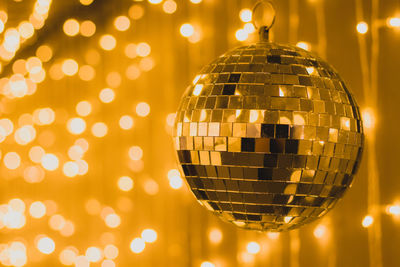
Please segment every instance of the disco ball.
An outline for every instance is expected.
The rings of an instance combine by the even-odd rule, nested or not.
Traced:
[[[175,145],[182,171],[190,188],[200,203],[223,219],[243,228],[265,231],[280,231],[293,229],[323,216],[334,206],[350,186],[359,164],[363,145],[363,132],[360,112],[354,98],[339,75],[329,64],[307,51],[297,47],[263,41],[237,48],[221,56],[203,68],[185,92],[178,110],[174,132]]]

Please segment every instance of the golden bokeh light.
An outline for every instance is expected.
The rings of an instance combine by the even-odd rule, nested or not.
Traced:
[[[48,154],[44,154],[41,160],[41,165],[42,163],[43,168],[49,171],[53,171],[57,169],[59,165],[59,160],[57,156],[51,153],[46,153]]]
[[[117,258],[119,254],[119,248],[112,244],[109,244],[105,246],[104,251],[104,256],[106,259],[110,259],[112,260]]]
[[[239,41],[245,41],[248,37],[248,33],[243,29],[238,29],[235,34],[236,39]]]
[[[125,54],[127,57],[132,59],[136,57],[137,55],[136,51],[137,47],[134,43],[130,43],[125,46],[125,51],[124,49]]]
[[[144,42],[142,42],[136,45],[136,54],[141,57],[145,57],[149,55],[151,53],[151,49],[150,45]]]
[[[223,234],[221,230],[217,228],[213,228],[209,230],[208,237],[211,243],[216,244],[222,243],[221,242],[223,238]]]
[[[368,31],[368,24],[365,22],[359,22],[356,27],[358,33],[362,34],[366,34]]]
[[[63,29],[64,33],[69,36],[75,36],[79,33],[80,27],[80,26],[79,22],[75,19],[71,19],[73,18],[69,19],[64,22]]]
[[[78,74],[80,78],[84,81],[90,81],[94,79],[96,74],[95,70],[92,66],[88,65],[84,65],[80,67],[79,70]]]
[[[50,254],[54,252],[55,248],[55,242],[50,237],[44,236],[42,237],[40,237],[37,242],[37,248],[41,253],[46,254]]]
[[[240,11],[239,16],[242,22],[246,22],[245,23],[253,21],[252,20],[252,11],[250,9],[246,8]]]
[[[79,173],[79,167],[77,163],[72,161],[68,161],[64,163],[63,167],[63,171],[64,175],[71,178],[77,176]]]
[[[108,86],[115,88],[119,87],[121,85],[122,79],[121,75],[117,71],[113,71],[113,72],[108,73],[106,77],[106,82]]]
[[[86,121],[81,118],[71,118],[67,123],[67,128],[70,133],[76,135],[78,135],[82,133],[86,130]]]
[[[61,264],[69,266],[74,264],[79,252],[75,247],[67,247],[60,252],[59,257]]]
[[[77,114],[80,116],[85,117],[89,115],[92,111],[92,106],[90,102],[85,100],[83,101],[81,101],[77,104],[75,109]]]
[[[143,183],[143,188],[145,192],[149,195],[153,196],[157,194],[159,191],[159,186],[157,182],[155,180],[151,179],[146,179]]]
[[[115,96],[115,91],[110,88],[105,88],[101,90],[99,94],[99,99],[104,103],[110,103],[114,100]]]
[[[123,191],[127,192],[133,189],[134,184],[133,179],[127,176],[123,176],[118,179],[118,188]]]
[[[146,245],[142,238],[136,238],[132,240],[130,244],[130,248],[132,252],[138,254],[142,252],[145,248]]]
[[[143,155],[143,151],[141,147],[137,146],[133,146],[129,148],[129,152],[128,152],[130,159],[137,161],[142,159]]]
[[[85,255],[89,261],[94,263],[97,262],[101,261],[103,258],[103,254],[101,250],[97,247],[90,247],[88,248],[87,249]]]
[[[317,239],[321,239],[326,235],[327,231],[327,227],[325,225],[321,224],[319,225],[315,228],[313,233],[314,235]]]
[[[310,51],[311,47],[311,45],[309,43],[301,41],[302,42],[298,42],[296,45],[296,46],[308,51]]]
[[[86,37],[90,37],[94,35],[96,31],[96,27],[95,23],[90,20],[84,20],[80,25],[80,33],[81,35]]]
[[[18,29],[19,33],[22,38],[27,39],[31,38],[33,35],[35,30],[33,26],[30,22],[24,21],[19,24]]]
[[[215,267],[215,264],[211,263],[213,262],[206,261],[204,262],[202,262],[200,266],[201,267]]]
[[[183,180],[181,176],[179,171],[176,169],[172,169],[168,172],[167,176],[169,180],[169,184],[171,188],[176,190],[180,189],[183,185]]]
[[[177,9],[177,5],[175,1],[173,0],[166,0],[163,4],[163,9],[165,13],[169,14],[173,14]]]
[[[68,76],[72,76],[76,74],[78,71],[78,67],[79,69],[78,63],[73,59],[68,59],[64,60],[61,67],[64,74]]]
[[[107,34],[102,36],[101,37],[99,40],[99,44],[101,48],[107,51],[109,51],[113,50],[116,46],[117,42],[114,36],[110,35],[111,34]]]
[[[36,201],[32,203],[29,208],[29,213],[33,218],[38,219],[42,218],[46,213],[46,207],[43,202],[39,201]]]
[[[149,0],[147,1],[151,4],[159,4],[164,0]]]
[[[186,24],[182,24],[180,28],[180,32],[183,37],[189,37],[193,35],[194,33],[194,27],[189,23],[184,23]]]
[[[362,225],[364,228],[368,228],[369,227],[374,223],[374,218],[370,215],[368,215],[364,217],[362,221]]]
[[[252,241],[254,242],[249,242],[246,247],[247,251],[252,254],[258,254],[260,252],[261,248],[259,244],[259,243]]]
[[[18,153],[14,152],[9,152],[5,154],[3,160],[5,167],[11,170],[15,170],[16,169],[20,166],[21,162],[21,159]]]
[[[94,136],[100,138],[105,136],[108,132],[108,127],[105,123],[101,122],[97,122],[93,124],[91,128],[91,131]]]
[[[121,129],[125,130],[129,130],[133,128],[134,124],[134,120],[133,120],[132,116],[126,115],[122,115],[119,121],[119,125]]]
[[[81,4],[86,6],[92,4],[94,0],[79,0],[79,1]]]
[[[121,224],[121,220],[120,216],[114,213],[112,213],[107,215],[106,215],[105,219],[105,223],[108,227],[112,228],[116,228]]]
[[[158,236],[156,231],[152,229],[144,229],[141,234],[141,239],[147,243],[153,243],[157,240]]]
[[[126,16],[119,16],[115,18],[114,23],[114,27],[119,31],[127,31],[129,28],[131,23],[130,22],[129,18]]]
[[[53,51],[51,47],[47,45],[42,45],[38,47],[36,51],[36,56],[43,62],[47,62],[51,59],[53,55]]]
[[[386,21],[388,26],[392,28],[399,28],[400,26],[400,17],[391,17],[386,20],[388,21]]]
[[[136,111],[137,115],[141,116],[139,117],[144,117],[148,116],[150,112],[150,108],[149,104],[148,104],[145,102],[141,102],[136,105]]]
[[[141,19],[144,15],[145,11],[143,7],[141,5],[137,4],[133,4],[129,9],[128,11],[129,17],[133,19],[133,20],[137,20]]]

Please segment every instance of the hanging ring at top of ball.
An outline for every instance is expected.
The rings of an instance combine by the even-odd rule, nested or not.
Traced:
[[[268,36],[269,30],[273,25],[275,21],[276,14],[276,10],[273,3],[271,1],[265,0],[261,0],[257,2],[253,8],[252,15],[252,22],[255,28],[259,30],[260,37],[260,41],[268,41]]]

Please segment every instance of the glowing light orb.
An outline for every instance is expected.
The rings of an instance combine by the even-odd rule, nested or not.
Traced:
[[[145,248],[146,245],[143,239],[139,238],[136,238],[132,240],[130,244],[130,248],[132,252],[138,254],[142,252]]]
[[[38,240],[37,244],[37,248],[41,253],[46,254],[50,254],[54,252],[55,248],[55,242],[49,237],[42,237]]]

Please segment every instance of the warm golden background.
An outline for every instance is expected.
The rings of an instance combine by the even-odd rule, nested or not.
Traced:
[[[258,39],[249,21],[254,0],[26,0],[0,0],[0,108],[1,112],[0,123],[0,264],[7,266],[187,266],[210,267],[249,266],[372,266],[399,266],[400,214],[399,143],[400,57],[400,2],[395,0],[276,0],[277,18],[272,34],[273,40],[300,46],[315,52],[335,66],[354,93],[363,112],[366,134],[366,147],[361,168],[350,191],[329,215],[321,220],[290,233],[259,233],[242,230],[222,222],[197,204],[178,173],[170,133],[180,96],[202,66],[227,50]]]

